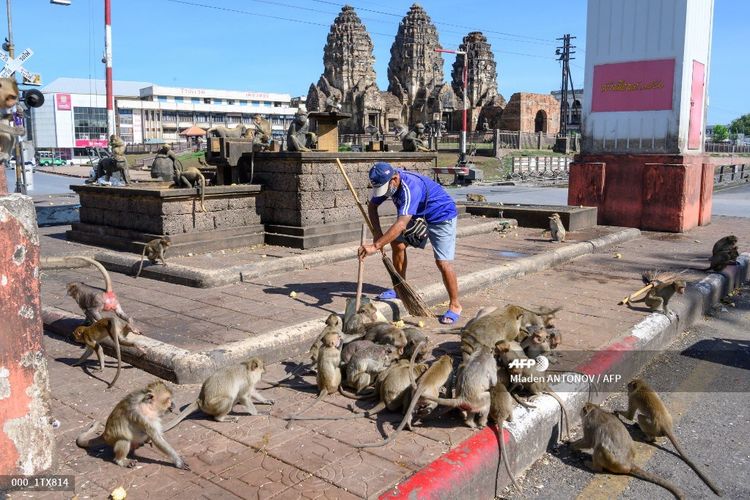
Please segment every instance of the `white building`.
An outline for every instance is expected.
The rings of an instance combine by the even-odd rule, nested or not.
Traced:
[[[117,134],[128,144],[164,142],[172,143],[186,140],[178,133],[194,125],[204,129],[217,125],[232,127],[242,123],[249,124],[256,113],[271,121],[274,136],[283,136],[297,110],[291,106],[291,94],[157,86],[147,82],[114,81]],[[106,147],[108,143],[105,88],[105,81],[71,78],[58,78],[41,90],[45,95],[44,106],[32,109],[31,122],[31,137],[37,151],[50,151],[67,160],[88,159],[86,148],[94,146]]]

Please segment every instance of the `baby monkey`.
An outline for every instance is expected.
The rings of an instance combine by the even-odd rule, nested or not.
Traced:
[[[487,201],[485,195],[472,193],[469,193],[465,195],[468,202],[472,202],[483,203]]]
[[[550,228],[549,230],[545,230],[542,234],[550,233],[552,241],[559,242],[565,242],[566,235],[566,231],[563,223],[559,214],[554,212],[549,218]]]
[[[83,354],[72,366],[76,366],[80,365],[88,359],[92,353],[96,353],[99,363],[99,370],[104,371],[104,354],[101,341],[109,337],[114,345],[117,362],[117,371],[112,381],[108,384],[108,388],[113,387],[119,376],[121,368],[121,353],[120,346],[122,345],[136,348],[140,353],[144,352],[142,347],[131,341],[126,338],[129,333],[140,334],[131,325],[117,317],[107,317],[99,320],[90,326],[80,326],[75,329],[73,333],[73,337],[77,342],[85,344],[86,348]]]
[[[657,437],[667,437],[682,458],[717,496],[722,496],[721,492],[712,482],[685,454],[674,436],[672,418],[668,410],[658,395],[644,380],[636,378],[628,383],[628,409],[624,412],[616,410],[615,414],[624,416],[627,420],[633,420],[638,412],[637,420],[639,427],[651,442],[655,442]]]
[[[107,419],[103,432],[98,436],[100,424],[95,422],[77,437],[76,444],[83,448],[97,447],[105,444],[114,447],[114,462],[123,467],[133,467],[138,464],[136,460],[127,460],[129,454],[150,440],[160,451],[169,456],[177,468],[189,470],[188,466],[164,437],[160,418],[174,407],[171,390],[161,381],[154,381],[144,388],[130,393],[116,405]]]
[[[139,277],[141,273],[145,259],[147,258],[151,264],[155,264],[160,260],[165,267],[166,265],[165,254],[166,250],[171,244],[171,240],[168,236],[165,237],[154,239],[146,243],[144,247],[138,272],[136,273],[135,278]]]

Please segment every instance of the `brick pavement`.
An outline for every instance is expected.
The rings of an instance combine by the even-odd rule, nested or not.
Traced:
[[[44,338],[50,362],[54,417],[58,419],[59,473],[77,474],[79,498],[90,496],[100,497],[122,484],[133,498],[236,498],[338,498],[371,497],[382,493],[472,434],[452,413],[404,433],[387,447],[357,451],[350,444],[376,440],[391,432],[401,416],[387,413],[374,417],[347,421],[345,425],[334,421],[297,422],[288,431],[281,417],[292,414],[310,403],[315,395],[314,378],[309,376],[294,384],[265,390],[266,396],[277,400],[267,416],[241,416],[238,424],[213,422],[198,414],[167,434],[170,441],[185,457],[192,471],[178,471],[165,462],[157,450],[146,447],[138,451],[140,463],[136,469],[122,469],[112,463],[110,452],[90,455],[74,446],[75,435],[88,425],[92,417],[103,420],[117,401],[129,390],[142,386],[154,377],[134,368],[125,369],[116,388],[105,391],[105,384],[86,375],[81,369],[68,366],[81,353],[78,347],[52,336]],[[623,335],[648,313],[615,305],[620,298],[640,285],[639,272],[649,268],[705,267],[704,258],[717,238],[732,231],[743,242],[750,241],[750,220],[716,217],[713,224],[684,234],[649,233],[605,252],[584,257],[554,269],[513,279],[463,297],[464,321],[483,305],[508,303],[564,305],[557,325],[565,335],[559,368],[571,368],[586,356],[584,349],[596,349]],[[310,414],[348,415],[351,401],[337,394],[321,402]],[[195,398],[199,386],[175,386],[175,398],[180,407]],[[454,350],[457,346],[457,335],[431,334],[436,349]],[[485,247],[477,243],[468,256],[481,264],[482,252],[499,251],[485,242]],[[268,366],[267,380],[279,380],[287,368],[284,363]],[[190,290],[182,306],[188,311],[190,299],[202,301],[205,290]],[[339,276],[350,276],[342,262]],[[293,277],[279,276],[277,284],[287,282]],[[703,273],[690,272],[687,278],[696,279]],[[114,363],[109,362],[105,377],[109,377]],[[117,277],[120,288],[127,289],[121,280],[129,278]],[[621,260],[613,257],[615,252],[622,254]]]

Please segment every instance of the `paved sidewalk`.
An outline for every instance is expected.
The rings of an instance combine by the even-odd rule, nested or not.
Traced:
[[[475,433],[451,414],[403,433],[390,446],[359,451],[350,444],[375,441],[390,433],[401,416],[390,413],[346,422],[298,422],[288,431],[282,418],[309,404],[315,396],[313,376],[292,385],[263,391],[277,402],[266,416],[241,416],[238,424],[213,422],[198,414],[168,434],[169,441],[185,456],[191,472],[175,470],[154,448],[146,447],[138,451],[140,465],[132,470],[113,465],[110,452],[91,456],[74,445],[75,436],[95,418],[103,421],[115,403],[131,390],[142,386],[155,377],[134,368],[125,369],[115,389],[105,390],[105,384],[68,365],[81,354],[80,348],[51,335],[45,339],[50,362],[54,417],[59,420],[58,439],[61,474],[76,474],[78,496],[104,497],[117,486],[124,486],[132,498],[339,498],[372,497],[385,492]],[[737,234],[742,244],[750,241],[750,219],[716,217],[713,224],[684,234],[649,233],[600,253],[586,256],[549,270],[501,282],[463,298],[462,324],[482,306],[512,302],[527,305],[564,305],[557,323],[565,338],[559,369],[572,368],[588,358],[591,352],[627,334],[648,312],[617,306],[617,301],[640,286],[640,272],[645,269],[675,269],[706,266],[705,258],[715,240],[729,233]],[[343,295],[354,291],[355,261],[344,262],[213,290],[193,289],[117,275],[114,283],[126,310],[135,316],[145,333],[195,349],[273,329],[342,308]],[[529,254],[552,245],[536,241],[539,230],[519,231],[518,239],[487,235],[469,237],[459,245],[459,271],[461,275],[496,263],[501,251]],[[61,291],[64,280],[85,277],[101,282],[94,273],[75,270],[43,277],[43,303],[77,312]],[[410,262],[409,282],[419,286],[436,281],[433,261],[422,254]],[[376,293],[388,283],[379,261],[370,259],[366,271],[367,293]],[[325,399],[310,414],[349,414],[349,400],[339,395]],[[457,349],[458,335],[432,335],[435,355]],[[173,386],[179,407],[196,397],[199,385]],[[269,365],[266,380],[279,380],[288,366],[284,364]],[[706,275],[698,271],[685,274],[690,281]],[[110,361],[104,376],[109,378],[113,369]],[[287,295],[293,290],[300,294],[293,300]],[[572,239],[586,239],[573,232]]]

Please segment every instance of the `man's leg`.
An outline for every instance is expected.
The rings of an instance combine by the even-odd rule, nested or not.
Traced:
[[[441,273],[443,282],[449,297],[449,309],[455,313],[459,315],[462,311],[462,307],[459,301],[458,294],[458,287],[456,274],[451,261],[441,260],[436,260],[436,264]]]
[[[392,253],[393,263],[396,270],[401,276],[404,279],[406,279],[407,262],[407,255],[406,250],[407,246],[404,242],[396,241],[391,242]]]

